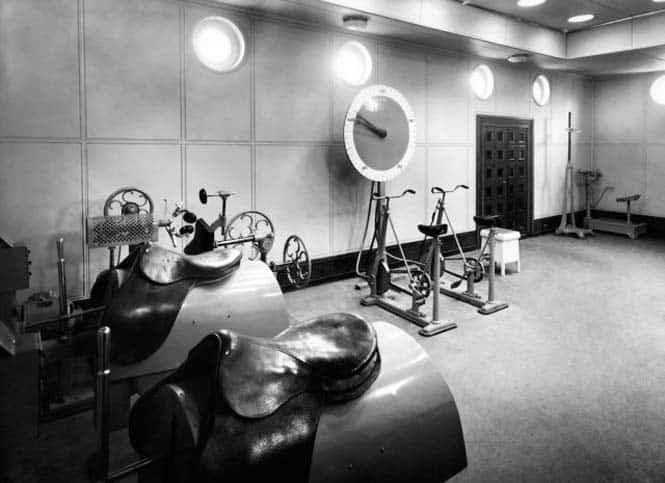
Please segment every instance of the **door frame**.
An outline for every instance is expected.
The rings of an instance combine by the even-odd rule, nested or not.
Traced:
[[[476,121],[476,215],[482,213],[482,201],[484,197],[484,190],[481,190],[483,175],[480,164],[482,163],[483,155],[481,148],[482,140],[482,127],[484,123],[488,121],[494,124],[513,126],[517,123],[528,124],[528,147],[530,155],[528,160],[527,167],[529,171],[527,178],[528,203],[527,204],[527,231],[526,235],[532,235],[534,232],[534,208],[533,204],[534,194],[534,161],[535,153],[533,148],[534,144],[533,139],[533,128],[534,120],[531,118],[524,118],[481,114],[477,114]]]

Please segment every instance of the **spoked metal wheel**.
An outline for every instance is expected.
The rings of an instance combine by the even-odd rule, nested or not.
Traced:
[[[312,269],[311,262],[307,249],[302,239],[296,235],[292,235],[286,240],[283,251],[283,266],[286,272],[287,279],[291,285],[297,288],[305,288],[310,282]]]
[[[411,281],[409,286],[413,294],[418,297],[427,298],[431,292],[432,288],[432,284],[431,279],[429,275],[426,271],[418,269],[411,269]]]
[[[232,241],[241,238],[245,238],[250,236],[254,236],[259,239],[268,238],[274,239],[275,233],[273,224],[267,216],[259,211],[249,210],[240,213],[234,216],[227,224],[224,234],[224,241]],[[261,257],[262,253],[257,242],[245,243],[235,245],[232,243],[226,246],[235,246],[241,248],[245,257],[251,260],[255,260]],[[265,245],[265,256],[270,249],[271,244]]]
[[[485,270],[483,265],[477,258],[467,257],[467,264],[470,274],[472,274],[474,282],[479,282],[483,280]]]

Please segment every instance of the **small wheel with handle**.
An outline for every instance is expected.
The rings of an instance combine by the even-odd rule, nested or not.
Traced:
[[[241,238],[245,238],[250,236],[254,236],[259,239],[274,239],[275,233],[274,227],[271,221],[266,215],[261,212],[253,210],[249,210],[237,214],[229,221],[223,234],[224,241],[232,241]],[[267,254],[263,252],[256,242],[246,244],[247,248],[242,249],[248,259],[255,260]],[[272,245],[267,247],[268,251]],[[226,246],[233,246],[232,243]]]
[[[287,278],[290,284],[297,288],[305,288],[309,283],[311,278],[312,264],[306,246],[302,239],[296,235],[292,235],[286,240],[283,251],[283,266],[285,269]]]

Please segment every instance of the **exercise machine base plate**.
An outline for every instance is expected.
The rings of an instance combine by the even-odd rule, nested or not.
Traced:
[[[594,234],[592,229],[588,229],[579,227],[575,227],[569,224],[564,227],[558,227],[555,232],[556,235],[574,235],[581,239],[583,239],[587,236]]]
[[[369,295],[360,299],[361,305],[368,306],[376,305],[421,327],[419,334],[423,336],[432,336],[450,330],[457,328],[457,324],[453,322],[445,320],[439,321],[433,321],[421,312],[417,312],[411,309],[405,309],[396,305],[385,295],[377,296]]]
[[[647,223],[630,223],[624,220],[605,218],[590,219],[590,225],[593,230],[626,235],[632,239],[636,239],[638,236],[647,232]]]
[[[478,312],[485,315],[491,314],[504,309],[508,308],[508,304],[505,302],[495,300],[490,302],[483,299],[478,294],[470,294],[466,292],[462,292],[442,286],[440,288],[440,293],[470,304],[479,308]]]
[[[487,315],[492,314],[501,310],[508,308],[508,304],[504,302],[494,300],[496,301],[487,302],[477,310],[480,314]]]

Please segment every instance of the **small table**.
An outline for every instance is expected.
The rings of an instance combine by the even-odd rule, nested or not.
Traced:
[[[516,272],[520,272],[519,240],[521,236],[520,232],[502,228],[496,228],[495,245],[495,264],[499,265],[501,275],[505,276],[505,269],[507,264],[512,263],[516,263]],[[489,229],[483,229],[480,231],[481,243],[481,247],[484,245],[488,237]]]

